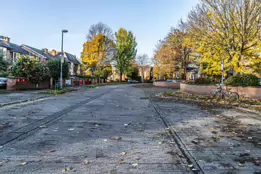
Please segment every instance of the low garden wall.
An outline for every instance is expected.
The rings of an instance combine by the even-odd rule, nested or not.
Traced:
[[[26,79],[21,78],[15,79],[15,78],[13,79],[8,79],[6,90],[21,90],[38,89],[46,89],[50,88],[50,83],[49,81],[45,81],[38,83],[38,84],[37,88],[35,84],[30,82]]]
[[[180,83],[178,82],[172,82],[160,81],[158,82],[153,82],[153,85],[157,87],[161,87],[172,88],[179,89],[180,87]]]
[[[180,91],[185,92],[189,92],[197,94],[207,95],[210,94],[211,91],[217,88],[217,86],[199,85],[191,85],[183,83],[181,83],[180,86]],[[229,89],[230,87],[232,92],[237,92],[240,96],[241,97],[245,97],[257,99],[261,99],[261,87],[236,87],[228,86]]]

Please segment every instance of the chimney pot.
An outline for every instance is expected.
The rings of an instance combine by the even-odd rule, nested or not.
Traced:
[[[57,51],[53,49],[51,52],[52,56],[56,56],[57,55]]]
[[[45,48],[43,49],[44,53],[48,54],[48,50],[49,49]]]
[[[10,43],[10,38],[8,37],[4,37],[4,41],[8,44]]]

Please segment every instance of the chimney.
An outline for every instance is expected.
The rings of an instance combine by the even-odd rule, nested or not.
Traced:
[[[51,52],[51,54],[52,56],[56,56],[57,55],[57,51],[53,49]]]
[[[41,50],[45,51],[43,52],[47,54],[48,54],[48,50],[49,49],[45,48]]]
[[[10,38],[8,37],[4,37],[3,41],[4,40],[8,45],[10,42]]]

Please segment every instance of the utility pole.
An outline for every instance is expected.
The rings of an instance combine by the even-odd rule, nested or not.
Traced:
[[[62,30],[62,34],[61,49],[61,55],[62,53],[61,60],[61,64],[60,79],[60,86],[61,90],[63,87],[63,73],[62,72],[63,68],[62,67],[64,62],[64,58],[63,45],[63,34],[68,32],[68,30]]]

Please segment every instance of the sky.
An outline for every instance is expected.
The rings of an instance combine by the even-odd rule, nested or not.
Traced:
[[[12,43],[21,44],[25,44],[40,49],[44,48],[60,50],[61,44],[61,30],[66,28],[69,32],[64,37],[64,50],[79,57],[83,48],[83,44],[86,40],[86,35],[90,26],[99,22],[103,22],[111,28],[115,33],[120,28],[124,28],[133,32],[136,37],[137,43],[138,54],[147,54],[152,58],[154,48],[158,41],[166,36],[171,27],[176,26],[180,18],[186,19],[188,13],[198,2],[198,0],[0,0],[1,7],[0,30],[0,35],[6,36],[10,37]]]

